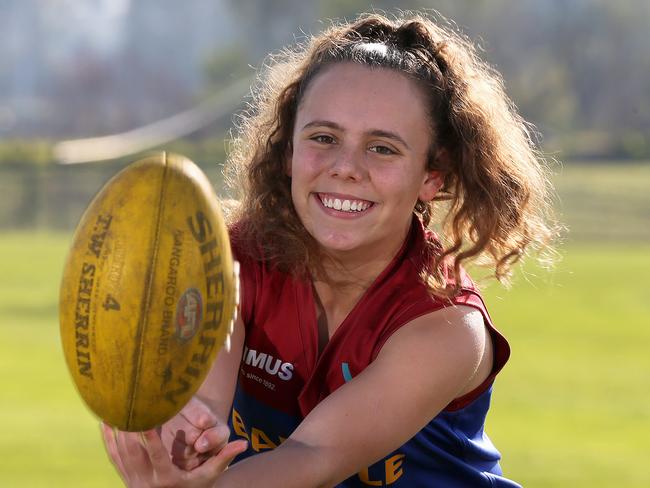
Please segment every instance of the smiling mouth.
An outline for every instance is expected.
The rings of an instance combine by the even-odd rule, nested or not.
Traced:
[[[373,205],[373,202],[356,199],[346,199],[338,198],[319,193],[318,196],[322,203],[325,207],[339,211],[353,213],[357,213],[364,212]]]

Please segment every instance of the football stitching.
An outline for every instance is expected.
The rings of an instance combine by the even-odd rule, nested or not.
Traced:
[[[130,385],[128,399],[129,403],[128,408],[128,417],[126,431],[132,427],[134,411],[135,400],[141,369],[141,365],[144,346],[144,333],[148,323],[148,316],[147,312],[151,303],[153,276],[155,272],[158,253],[160,234],[166,190],[166,181],[169,163],[167,157],[167,152],[163,152],[162,156],[164,160],[163,174],[162,175],[159,201],[156,207],[158,213],[156,217],[156,223],[154,228],[153,251],[145,277],[144,299],[142,300],[141,317],[136,335],[136,341],[137,347],[134,353],[134,367],[132,371],[132,380]]]

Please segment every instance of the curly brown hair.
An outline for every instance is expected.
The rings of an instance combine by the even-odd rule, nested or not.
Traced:
[[[284,271],[322,274],[323,270],[317,244],[304,228],[293,206],[289,178],[286,173],[297,110],[310,83],[325,67],[334,63],[352,62],[375,68],[396,70],[416,82],[426,95],[434,139],[429,152],[428,167],[445,175],[443,187],[433,202],[418,202],[413,210],[426,226],[439,225],[443,244],[430,243],[430,264],[422,273],[422,278],[435,296],[449,297],[458,292],[459,283],[449,285],[441,263],[449,263],[454,276],[459,276],[461,264],[471,262],[492,266],[495,278],[507,283],[514,263],[530,250],[544,251],[538,256],[549,256],[557,231],[550,205],[552,190],[547,175],[546,162],[532,140],[528,124],[519,116],[513,104],[505,94],[500,76],[478,57],[472,43],[453,29],[424,15],[410,14],[391,19],[377,14],[366,14],[353,22],[333,26],[303,44],[270,57],[253,91],[253,99],[248,110],[238,117],[238,136],[233,141],[226,172],[227,182],[240,193],[240,205],[231,217],[238,222],[238,238],[246,242],[245,248],[257,259],[264,259]],[[367,49],[368,44],[382,44],[384,49]]]

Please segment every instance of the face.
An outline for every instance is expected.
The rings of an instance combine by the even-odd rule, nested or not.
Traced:
[[[432,131],[425,109],[424,98],[415,82],[394,71],[383,69],[372,69],[352,63],[341,63],[328,68],[311,82],[297,111],[290,162],[287,172],[291,177],[292,200],[302,223],[323,249],[334,255],[354,254],[370,259],[376,256],[395,253],[402,244],[411,223],[413,209],[418,199],[429,202],[442,184],[439,175],[426,169],[427,157],[431,143]]]

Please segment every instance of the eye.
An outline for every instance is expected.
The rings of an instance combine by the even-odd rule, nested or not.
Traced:
[[[319,143],[328,145],[329,144],[333,144],[335,141],[333,137],[328,135],[320,134],[318,135],[312,136],[310,139],[314,141]]]
[[[381,145],[374,145],[369,148],[370,151],[375,152],[378,154],[383,155],[393,155],[397,154],[397,151],[387,146]]]

